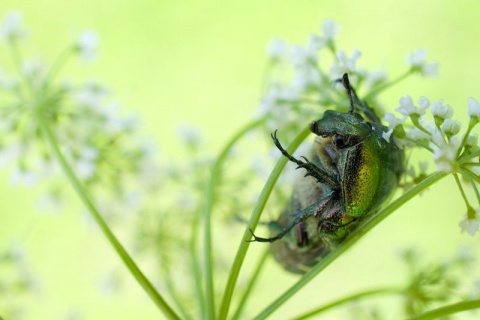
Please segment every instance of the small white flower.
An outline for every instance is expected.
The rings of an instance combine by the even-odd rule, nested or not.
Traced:
[[[13,185],[23,184],[30,187],[35,185],[38,181],[37,177],[33,172],[26,169],[17,167],[18,168],[14,168],[10,176],[10,183]]]
[[[27,60],[22,63],[21,68],[22,73],[24,76],[32,78],[37,76],[41,74],[44,68],[44,65],[40,60],[36,59],[29,59],[31,60]]]
[[[82,179],[87,179],[92,178],[96,170],[96,166],[95,162],[98,157],[98,150],[94,148],[90,147],[86,147],[81,150],[78,159],[74,163],[74,167],[76,171],[77,176]]]
[[[80,36],[77,41],[77,49],[82,58],[86,61],[92,60],[96,55],[100,40],[96,32],[90,30],[83,32]]]
[[[339,31],[339,27],[334,21],[329,19],[324,21],[322,27],[323,34],[325,39],[328,40],[333,40],[333,38],[337,35]]]
[[[452,117],[454,113],[454,110],[447,104],[444,105],[442,99],[436,101],[431,104],[431,111],[432,115],[436,116],[443,119],[447,119]]]
[[[427,51],[424,49],[418,49],[412,53],[407,56],[406,61],[409,66],[414,69],[419,70],[422,75],[429,77],[435,77],[438,73],[438,63],[426,63]]]
[[[7,74],[0,68],[0,89],[12,90],[13,89],[18,85],[18,80]]]
[[[406,59],[407,64],[411,67],[422,67],[422,66],[425,62],[427,54],[427,51],[424,49],[417,49],[417,50],[409,54]]]
[[[387,141],[389,142],[390,141],[390,137],[394,130],[398,125],[402,125],[405,121],[406,117],[403,117],[403,119],[398,119],[394,114],[390,113],[386,113],[383,119],[389,123],[388,127],[388,131],[382,133],[382,137]]]
[[[475,218],[471,219],[470,220],[466,214],[465,217],[459,224],[460,227],[462,232],[467,232],[470,236],[474,236],[478,231],[479,233],[479,226],[480,218],[478,214],[476,214]]]
[[[436,130],[432,136],[432,141],[439,147],[434,150],[434,160],[437,166],[437,169],[448,173],[452,172],[453,167],[458,149],[460,145],[460,142],[457,136],[454,136],[446,143],[440,130]]]
[[[461,128],[461,124],[459,121],[450,119],[445,119],[441,127],[443,131],[447,134],[453,135],[457,134],[460,130]]]
[[[75,172],[78,177],[82,179],[87,179],[91,178],[94,174],[96,169],[94,162],[86,159],[80,159],[75,163],[74,164]]]
[[[0,148],[0,169],[1,169],[8,165],[10,162],[15,160],[19,158],[22,154],[23,149],[23,145],[20,143],[10,143]]]
[[[21,39],[26,36],[26,31],[22,23],[23,18],[21,13],[16,11],[12,11],[7,14],[2,25],[0,25],[0,39],[7,41],[16,41]]]
[[[108,90],[99,84],[92,82],[87,82],[84,86],[75,96],[76,103],[81,106],[93,109],[98,109],[101,105],[103,101],[109,94]]]
[[[425,110],[430,106],[430,102],[428,98],[424,96],[421,96],[418,100],[418,105],[421,107],[419,108]]]
[[[345,73],[350,73],[356,71],[356,63],[361,56],[361,52],[356,48],[352,53],[351,58],[348,58],[347,54],[342,50],[336,52],[336,61],[332,65],[330,72],[333,78],[339,78]]]
[[[367,72],[366,75],[366,84],[370,89],[374,87],[376,85],[380,83],[385,81],[387,79],[387,75],[384,70],[379,69],[371,72]]]
[[[422,140],[426,139],[429,140],[430,138],[430,136],[428,134],[416,127],[414,127],[412,128],[406,132],[406,136],[411,139],[414,140]]]
[[[438,76],[438,63],[434,62],[430,62],[432,63],[426,63],[422,65],[420,72],[423,76],[428,77],[434,77]]]
[[[470,134],[467,139],[466,141],[466,145],[472,148],[476,148],[478,145],[478,135],[476,134]]]
[[[308,42],[307,43],[306,48],[306,52],[307,56],[311,59],[317,59],[318,52],[325,46],[324,39],[321,38],[315,35],[311,35]]]
[[[202,136],[201,132],[197,129],[190,126],[182,125],[181,125],[177,127],[177,134],[181,141],[186,144],[199,146],[198,145],[202,142]]]
[[[468,115],[471,117],[475,117],[480,118],[480,103],[475,99],[471,97],[468,100]]]
[[[280,59],[286,52],[288,46],[285,40],[278,38],[276,38],[271,40],[267,48],[267,53],[268,57],[269,57],[276,60],[276,59]]]
[[[420,116],[425,114],[425,111],[427,107],[428,109],[428,104],[422,103],[423,104],[419,107],[415,107],[412,99],[409,95],[404,97],[400,98],[399,102],[400,106],[394,110],[396,111],[407,117],[412,115],[415,114]]]

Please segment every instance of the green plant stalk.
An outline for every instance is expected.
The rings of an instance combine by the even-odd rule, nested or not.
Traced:
[[[192,219],[191,234],[191,238],[189,243],[189,247],[192,271],[194,278],[195,296],[198,304],[200,317],[205,315],[205,298],[202,289],[202,280],[200,264],[197,254],[198,250],[197,250],[199,227],[199,218],[200,212],[196,212],[194,218]]]
[[[128,269],[133,276],[159,309],[163,312],[166,317],[170,319],[180,319],[179,317],[156,290],[135,263],[107,225],[94,205],[90,197],[74,173],[72,169],[61,152],[54,134],[44,118],[40,116],[38,120],[43,134],[48,143],[51,147],[54,154],[62,168],[62,169],[78,195],[85,205],[99,227]]]
[[[480,300],[470,300],[472,301],[467,301],[456,303],[438,308],[427,312],[423,314],[409,319],[410,320],[428,320],[446,317],[450,315],[464,311],[472,310],[480,308]]]
[[[263,210],[276,182],[288,160],[286,157],[281,157],[266,182],[255,206],[253,210],[247,226],[245,230],[239,246],[228,278],[219,312],[218,319],[227,319],[230,304],[235,286],[244,260],[250,244],[251,234],[249,229],[255,230]],[[287,148],[287,152],[292,154],[304,140],[310,132],[309,128],[305,128],[293,141]]]
[[[405,79],[409,76],[414,73],[411,69],[406,72],[395,79],[376,88],[366,95],[364,99],[366,101],[372,98],[377,95],[381,92],[387,89],[392,86],[397,84]]]
[[[364,235],[400,207],[415,196],[436,182],[448,175],[448,173],[442,172],[436,172],[423,180],[416,186],[401,196],[363,225],[355,231],[333,251],[330,253],[308,272],[295,284],[260,313],[258,315],[255,319],[265,319],[279,307],[313,279],[324,269],[345,252],[349,248],[354,244]]]
[[[214,295],[213,272],[212,238],[211,229],[211,216],[215,195],[215,189],[220,182],[221,170],[223,163],[227,158],[232,148],[238,140],[242,138],[246,133],[264,122],[265,118],[261,118],[248,124],[240,130],[228,142],[216,160],[212,167],[210,178],[207,184],[203,211],[204,233],[204,259],[205,281],[205,291],[206,305],[204,317],[206,319],[214,319],[215,312]]]
[[[235,320],[239,319],[242,313],[248,299],[255,285],[267,259],[270,253],[270,252],[267,247],[261,256],[260,260],[256,265],[255,271],[251,277],[250,281],[248,281],[248,285],[243,295],[231,320]]]
[[[292,319],[298,320],[307,319],[313,316],[321,313],[337,306],[370,296],[382,294],[401,294],[405,292],[405,288],[386,287],[386,288],[375,289],[364,291],[349,295],[329,303],[310,311]]]

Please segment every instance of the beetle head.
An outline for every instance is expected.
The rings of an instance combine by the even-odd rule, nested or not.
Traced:
[[[352,112],[353,113],[345,113],[329,110],[324,113],[323,118],[310,124],[310,130],[316,135],[324,137],[332,137],[333,144],[338,148],[350,147],[364,140],[369,135],[372,130],[370,123],[366,122],[360,114]]]

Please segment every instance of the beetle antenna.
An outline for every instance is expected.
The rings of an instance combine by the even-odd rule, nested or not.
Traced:
[[[352,91],[353,91],[349,80],[348,75],[349,74],[345,73],[342,78],[342,83],[346,90],[350,101],[350,105],[349,112],[350,114],[354,112],[354,107],[353,96]],[[356,94],[355,95],[356,97]]]

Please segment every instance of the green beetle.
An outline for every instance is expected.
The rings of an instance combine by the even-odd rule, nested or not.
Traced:
[[[252,241],[263,242],[272,242],[271,251],[274,257],[286,270],[297,273],[304,273],[330,252],[363,221],[376,213],[394,191],[404,170],[404,155],[402,150],[397,147],[393,141],[388,142],[381,135],[387,130],[373,111],[366,103],[359,100],[349,81],[346,73],[342,79],[350,100],[350,109],[348,113],[329,110],[325,112],[323,118],[310,124],[310,130],[318,136],[308,157],[300,160],[290,155],[282,146],[274,133],[272,137],[276,146],[284,156],[306,171],[305,177],[296,182],[290,203],[277,221],[268,223],[273,235],[269,238],[254,237]],[[364,116],[355,111],[355,105],[359,107]]]

